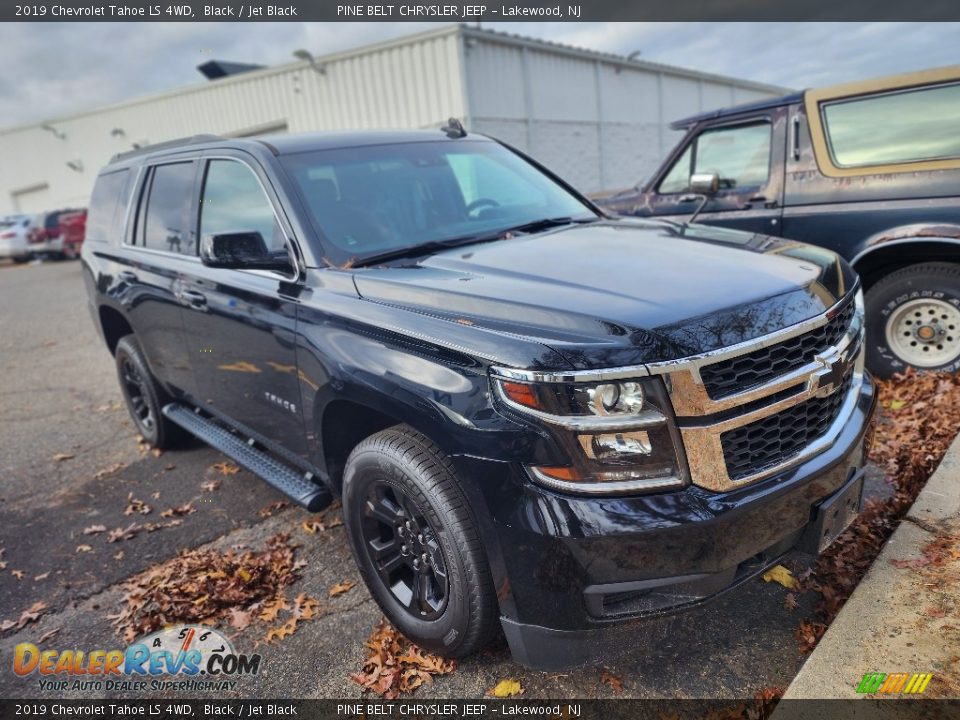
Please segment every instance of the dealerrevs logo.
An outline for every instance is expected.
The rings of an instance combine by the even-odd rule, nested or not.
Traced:
[[[33,643],[21,643],[14,648],[13,671],[21,677],[39,675],[39,689],[55,691],[74,690],[87,691],[232,690],[236,684],[234,677],[257,674],[261,660],[260,654],[237,654],[232,644],[223,634],[209,628],[178,624],[145,637],[123,650],[41,650]]]

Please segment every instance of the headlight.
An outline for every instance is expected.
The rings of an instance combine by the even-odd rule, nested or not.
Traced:
[[[495,376],[493,382],[500,400],[512,409],[541,421],[567,454],[570,463],[562,466],[530,466],[529,470],[535,481],[550,488],[567,492],[584,493],[623,494],[681,487],[687,483],[687,474],[680,447],[679,434],[672,419],[672,412],[663,383],[657,378],[643,378],[593,383],[542,383],[521,381]]]

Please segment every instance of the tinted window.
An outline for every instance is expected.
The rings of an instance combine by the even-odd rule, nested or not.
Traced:
[[[463,240],[477,236],[488,237],[516,226],[548,218],[570,217],[583,220],[595,218],[595,214],[573,195],[516,154],[493,142],[464,139],[455,141],[415,142],[310,152],[280,156],[325,242],[323,252],[339,265],[351,259],[362,260],[366,257],[426,243]]]
[[[960,157],[960,85],[948,85],[826,104],[822,110],[824,123],[834,161],[839,167],[850,167]]]
[[[90,201],[86,226],[86,240],[117,242],[118,238],[112,236],[116,229],[113,226],[114,215],[121,206],[121,199],[124,200],[121,212],[125,209],[126,197],[122,197],[129,174],[128,169],[99,176],[95,184]]]
[[[143,225],[143,245],[148,248],[186,254],[196,254],[195,240],[189,231],[188,222],[189,209],[194,175],[194,166],[192,162],[160,165],[153,168]]]
[[[755,188],[766,184],[769,173],[771,145],[771,128],[768,123],[757,124],[707,130],[699,134],[670,170],[659,186],[659,193],[685,192],[689,190],[690,174],[715,173],[720,177],[720,190],[729,189]]]
[[[275,217],[272,206],[257,177],[249,167],[240,162],[225,160],[212,160],[209,164],[206,176],[201,204],[200,231],[201,236],[242,232],[259,232],[270,252],[285,249],[285,236]]]

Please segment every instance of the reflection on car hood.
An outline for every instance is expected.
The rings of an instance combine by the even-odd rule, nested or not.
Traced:
[[[822,313],[853,287],[856,278],[846,264],[830,251],[781,239],[702,226],[652,221],[611,220],[444,251],[402,266],[359,270],[355,275],[356,287],[363,298],[535,340],[556,349],[577,369],[608,367],[675,359],[720,348],[762,336]]]

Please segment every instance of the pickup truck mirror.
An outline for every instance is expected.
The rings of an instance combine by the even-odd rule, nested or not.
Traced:
[[[692,193],[709,196],[718,193],[720,183],[720,179],[718,173],[696,173],[691,175],[690,180],[690,189]]]
[[[291,270],[291,262],[286,249],[278,251],[269,251],[259,231],[240,231],[228,233],[203,235],[200,242],[200,258],[203,264],[215,268],[238,269],[261,269],[287,271]]]

